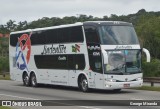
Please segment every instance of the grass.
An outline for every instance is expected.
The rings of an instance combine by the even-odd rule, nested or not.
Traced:
[[[160,87],[157,87],[153,86],[155,87],[147,86],[143,86],[141,87],[135,88],[133,89],[140,90],[144,90],[155,91],[159,91],[160,93]]]
[[[11,109],[13,108],[9,107],[0,106],[0,109]]]
[[[0,72],[0,80],[10,80],[10,76],[9,73],[5,74],[5,78]]]

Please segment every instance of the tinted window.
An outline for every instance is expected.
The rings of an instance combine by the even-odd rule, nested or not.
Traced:
[[[58,40],[57,38],[58,43],[60,43],[69,42],[70,30],[70,28],[61,28],[63,29],[58,29]]]
[[[77,69],[75,68],[78,67],[76,68],[80,70],[84,70],[85,66],[85,59],[84,55],[80,54],[76,54],[78,55],[68,55],[68,69],[73,70]]]
[[[45,31],[34,31],[33,33],[32,31],[31,40],[31,45],[45,44],[46,40],[45,37]]]
[[[96,72],[103,73],[102,70],[102,61],[101,56],[97,56],[89,55],[89,61],[91,69],[91,70]]]
[[[133,27],[131,26],[119,26],[105,25],[107,26],[103,26],[99,27],[99,33],[101,37],[101,43],[104,44],[115,45],[119,44],[122,45],[135,44],[139,44],[137,36],[135,31]]]
[[[83,42],[84,38],[83,39],[83,34],[82,27],[81,26],[77,26],[75,27],[71,27],[63,28],[58,30],[58,43],[73,42]]]
[[[77,65],[77,69],[80,70],[84,70],[85,66],[85,59],[83,54],[78,54],[74,55],[70,54],[68,55],[35,55],[34,57],[36,66],[38,67],[36,68],[43,69],[64,69],[75,70]]]
[[[46,30],[38,31],[33,31],[31,37],[31,44],[34,45],[47,44],[60,43],[75,42],[82,42],[84,41],[82,27],[80,26],[76,26],[74,27],[70,27],[55,29]],[[18,40],[18,36],[19,37],[23,34],[24,34],[26,33],[22,33],[20,34],[15,34],[11,35],[10,39],[10,43],[12,46],[16,46]]]
[[[18,38],[22,36],[24,34],[28,34],[29,36],[29,33],[20,33],[18,34],[11,34],[10,37],[10,45],[12,46],[16,46],[18,41]],[[24,43],[23,41],[22,43]]]
[[[69,41],[72,42],[83,42],[84,40],[82,28],[81,26],[76,26],[78,27],[71,27],[70,30],[70,34]]]
[[[92,26],[85,26],[85,34],[87,43],[99,43],[99,38],[97,32],[96,27]]]
[[[45,33],[46,40],[46,44],[57,43],[57,39],[58,29],[53,29],[49,30],[46,30]]]
[[[64,55],[35,55],[34,57],[37,68],[42,69],[67,69],[67,57]]]

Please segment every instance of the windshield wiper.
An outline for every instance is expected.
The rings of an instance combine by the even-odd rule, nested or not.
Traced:
[[[118,68],[113,69],[113,71],[122,70],[124,67],[125,69],[125,64],[121,64],[123,65],[116,67]]]
[[[123,74],[125,73],[121,72],[109,71],[111,72],[107,72],[107,74],[118,75],[125,75]]]

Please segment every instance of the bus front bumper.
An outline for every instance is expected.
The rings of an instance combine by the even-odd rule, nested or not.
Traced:
[[[143,85],[143,80],[141,80],[137,81],[125,82],[111,82],[105,81],[104,87],[106,88],[104,89],[118,89],[127,88],[140,87]]]

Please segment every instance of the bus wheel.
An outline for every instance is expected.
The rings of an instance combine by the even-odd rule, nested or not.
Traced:
[[[34,74],[35,73],[31,74],[31,86],[33,87],[37,87],[38,84],[37,83],[36,75]]]
[[[79,85],[80,83],[80,89],[84,92],[88,92],[89,90],[88,86],[88,82],[85,76],[83,75],[80,80],[79,83],[80,81]]]
[[[30,84],[30,82],[29,77],[27,73],[26,72],[23,76],[23,83],[25,86],[29,86]]]
[[[122,90],[120,89],[115,89],[112,91],[116,92],[120,92]]]

